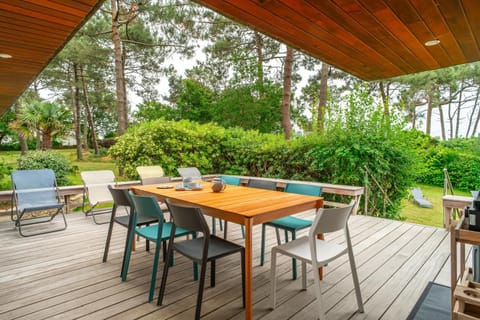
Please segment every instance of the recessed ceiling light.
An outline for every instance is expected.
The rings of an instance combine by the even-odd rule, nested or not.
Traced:
[[[425,42],[425,46],[434,46],[439,44],[440,42],[441,41],[437,39],[433,39],[435,40],[432,40]]]
[[[8,54],[4,53],[0,53],[0,58],[8,59],[12,58],[12,56]]]

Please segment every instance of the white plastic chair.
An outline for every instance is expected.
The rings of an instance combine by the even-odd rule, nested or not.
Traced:
[[[95,219],[95,215],[111,213],[112,209],[111,207],[107,208],[96,209],[97,206],[103,204],[113,204],[113,199],[108,187],[110,185],[116,185],[115,176],[112,170],[96,170],[94,171],[83,171],[80,173],[84,186],[84,200],[82,210],[86,216],[91,216],[96,224],[100,224],[109,223],[109,220],[100,223]]]
[[[312,264],[312,270],[316,270],[320,267],[324,266],[344,254],[348,253],[355,290],[358,308],[359,312],[363,313],[364,311],[360,289],[347,222],[356,201],[352,201],[348,207],[338,208],[319,209],[308,235],[278,246],[272,248],[271,255],[271,289],[270,300],[271,308],[274,309],[276,302],[276,262],[278,253],[294,258],[302,262],[302,289],[306,290],[306,263]],[[314,285],[317,301],[317,317],[322,320],[326,319],[323,307],[319,273],[314,271]],[[317,234],[321,233],[323,234],[342,230],[343,228],[346,240],[346,244],[339,244],[323,240],[317,239]]]

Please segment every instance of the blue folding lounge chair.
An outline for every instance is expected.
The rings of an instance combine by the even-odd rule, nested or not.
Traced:
[[[54,172],[50,169],[39,169],[37,170],[15,170],[11,174],[13,193],[11,217],[19,231],[20,235],[25,237],[35,235],[65,230],[67,226],[65,215],[63,210],[64,206],[59,195]],[[21,227],[43,223],[51,222],[60,213],[63,219],[63,223],[60,228],[47,228],[41,231],[25,234]],[[39,212],[35,216],[34,212]]]

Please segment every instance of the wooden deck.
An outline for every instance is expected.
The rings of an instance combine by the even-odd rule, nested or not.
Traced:
[[[137,250],[132,256],[130,270],[127,282],[122,282],[119,276],[126,229],[115,225],[108,263],[102,263],[102,258],[107,225],[95,225],[92,220],[79,213],[72,213],[67,215],[69,225],[66,231],[22,239],[9,220],[0,222],[0,319],[138,319],[193,319],[197,287],[192,278],[191,262],[180,256],[176,257],[174,267],[170,269],[164,304],[161,308],[154,303],[146,303],[153,254],[145,252],[143,241],[138,242]],[[324,298],[328,319],[405,319],[429,280],[448,285],[450,280],[449,253],[450,249],[449,234],[443,229],[363,216],[352,216],[349,222],[365,308],[365,314],[357,314],[352,282],[347,257],[342,257],[327,266],[323,286]],[[302,292],[300,280],[291,281],[290,261],[281,256],[280,277],[278,283],[278,306],[273,312],[268,307],[270,256],[267,250],[266,266],[258,267],[260,247],[260,226],[254,226],[254,319],[314,319],[313,308],[314,294],[312,288]],[[202,311],[203,319],[244,319],[241,298],[240,259],[233,256],[217,261],[217,284],[215,288],[206,287]],[[242,244],[240,227],[229,224],[229,239]],[[275,244],[275,239],[273,230],[268,231],[267,248]],[[340,238],[340,234],[333,234],[330,238]],[[308,286],[313,285],[313,280],[309,279]]]

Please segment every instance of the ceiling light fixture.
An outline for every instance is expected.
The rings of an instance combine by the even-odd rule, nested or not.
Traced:
[[[12,56],[6,53],[0,53],[0,58],[8,59],[12,58]]]
[[[435,39],[425,42],[425,46],[434,46],[440,44],[440,40],[436,39]]]

